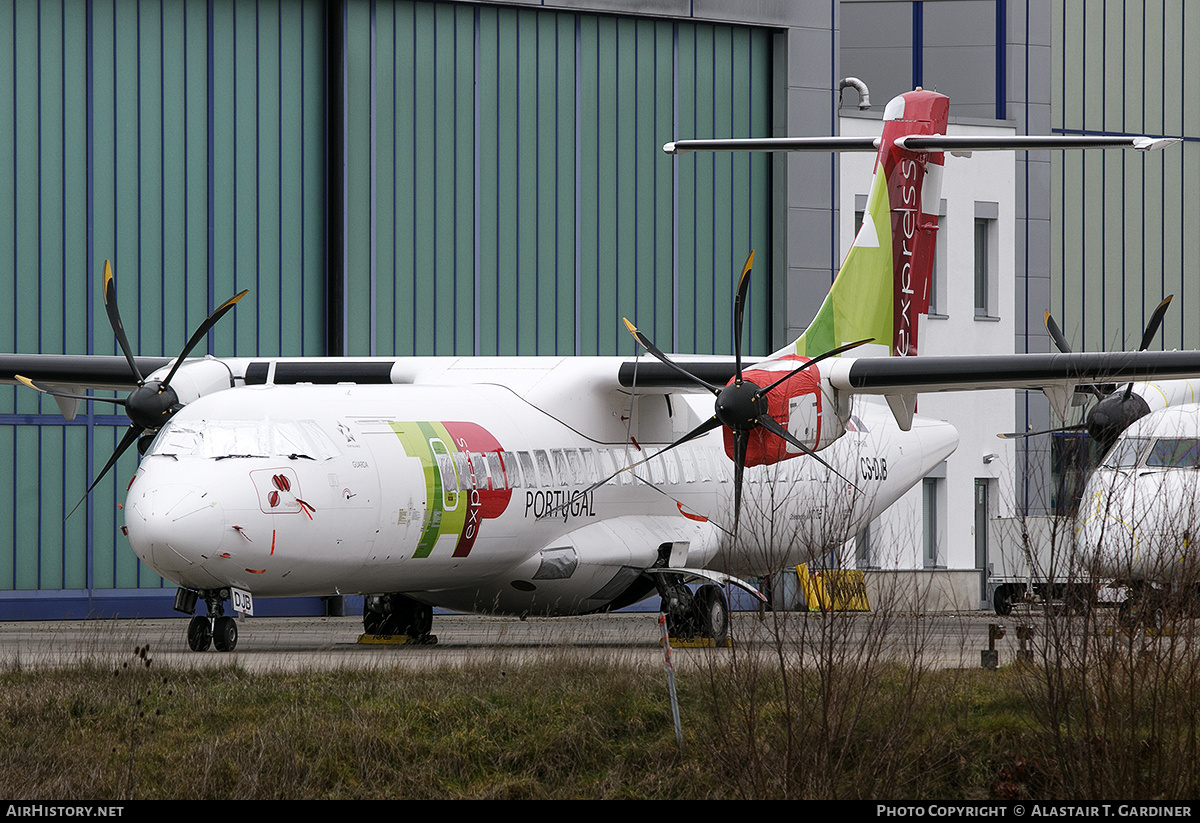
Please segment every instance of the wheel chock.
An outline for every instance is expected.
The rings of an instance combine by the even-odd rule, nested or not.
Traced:
[[[733,641],[731,637],[727,637],[724,641],[718,644],[713,638],[682,638],[672,637],[670,641],[672,648],[733,648]],[[663,642],[660,639],[660,647]]]
[[[364,645],[436,645],[439,641],[436,635],[413,636],[403,635],[376,635],[363,633],[358,638],[357,643]]]

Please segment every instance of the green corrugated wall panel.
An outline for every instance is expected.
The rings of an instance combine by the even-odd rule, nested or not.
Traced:
[[[770,134],[770,34],[750,29],[525,9],[398,3],[375,5],[375,82],[369,107],[355,90],[348,127],[358,147],[367,128],[357,113],[370,108],[378,129],[373,181],[361,179],[362,164],[347,182],[347,210],[361,217],[372,209],[376,220],[375,353],[492,354],[609,353],[632,351],[619,318],[627,314],[648,334],[686,351],[729,351],[732,347],[731,302],[736,273],[750,248],[765,248],[769,235],[767,158],[667,158],[658,149],[675,134]],[[750,350],[766,350],[769,269],[761,256],[749,312]],[[350,54],[369,54],[368,3],[353,3],[346,48]],[[364,325],[364,289],[347,286],[351,331]],[[349,257],[368,260],[372,249],[354,229]],[[680,166],[679,215],[674,214],[674,167]]]
[[[11,57],[0,65],[0,104],[12,113],[12,126],[0,132],[0,217],[9,229],[0,235],[0,270],[13,272],[0,322],[6,350],[106,354],[116,351],[98,289],[104,258],[113,258],[123,319],[133,345],[143,354],[175,353],[212,306],[246,286],[255,293],[214,335],[216,351],[231,354],[237,352],[312,354],[322,351],[324,262],[323,5],[319,2],[164,3],[101,0],[88,4],[46,0],[40,3],[13,3],[0,10],[0,45]],[[0,415],[23,415],[0,423],[0,502],[0,588],[158,587],[162,581],[138,563],[120,532],[117,508],[136,463],[128,454],[68,521],[63,520],[124,433],[124,424],[64,424],[53,401],[7,388],[0,392]],[[111,422],[113,409],[100,405],[95,411]]]
[[[15,538],[15,526],[18,519],[17,513],[21,510],[16,498],[17,476],[15,459],[15,444],[17,428],[13,426],[0,426],[0,465],[9,471],[0,478],[0,590],[9,591],[15,588],[15,568],[18,554],[30,552],[30,547],[19,544]]]
[[[0,162],[0,227],[4,227],[5,236],[0,244],[0,271],[16,273],[16,258],[15,229],[18,225],[15,192],[15,136],[12,129],[0,129],[0,157],[12,162]],[[16,90],[14,81],[15,69],[14,60],[0,60],[0,111],[15,111]],[[15,333],[16,303],[14,299],[0,300],[0,344],[15,352]],[[15,7],[10,7],[0,17],[0,54],[12,54],[15,48],[16,34]],[[11,413],[15,412],[16,392],[11,389],[0,390],[0,413]],[[12,557],[5,558],[0,553],[0,586],[11,586]],[[0,441],[0,459],[11,453],[11,448],[5,449],[5,444]],[[0,532],[0,541],[9,531]],[[6,525],[0,520],[0,530]]]
[[[259,123],[257,108],[259,79],[256,64],[259,36],[256,0],[235,0],[231,24],[233,72],[232,85],[232,156],[231,161],[233,177],[230,181],[233,200],[231,207],[234,217],[232,240],[234,262],[233,281],[225,291],[231,294],[246,286],[254,287],[254,297],[246,311],[234,311],[237,350],[253,352],[261,346],[257,338],[264,308],[259,279],[258,256],[260,239],[258,181],[259,167],[257,155]]]
[[[45,551],[61,551],[64,558],[64,576],[62,587],[68,589],[83,589],[88,585],[87,562],[87,550],[89,539],[87,520],[77,512],[75,516],[61,521],[61,545],[54,542],[53,533],[47,533],[47,538],[43,543]],[[65,426],[65,454],[61,475],[56,478],[51,475],[51,481],[60,486],[63,505],[61,511],[64,516],[79,498],[90,481],[87,476],[87,430],[81,426]]]
[[[255,139],[253,160],[256,206],[255,216],[257,254],[254,261],[254,280],[256,335],[255,352],[264,355],[280,355],[280,313],[282,297],[281,225],[285,222],[281,208],[280,188],[284,174],[280,145],[282,124],[281,95],[285,81],[281,73],[281,46],[279,39],[280,7],[275,3],[261,2],[257,7],[258,24],[255,63]]]
[[[1105,153],[1103,159],[1052,158],[1054,207],[1051,238],[1054,310],[1063,312],[1064,330],[1083,329],[1071,339],[1089,347],[1135,345],[1149,311],[1169,292],[1177,298],[1164,324],[1161,346],[1186,349],[1200,342],[1200,291],[1193,278],[1200,240],[1200,212],[1189,195],[1200,183],[1197,125],[1200,121],[1200,88],[1190,81],[1200,63],[1200,16],[1188,13],[1182,0],[1154,0],[1094,7],[1089,4],[1055,4],[1052,20],[1052,125],[1071,132],[1130,134],[1144,133],[1185,138],[1183,143],[1161,152],[1144,155]]]
[[[370,192],[372,147],[371,135],[372,113],[371,79],[373,54],[371,8],[368,3],[349,3],[345,12],[345,32],[346,46],[344,59],[345,129],[345,187],[348,192]],[[346,345],[349,355],[370,354],[371,256],[372,225],[370,197],[350,196],[345,199],[345,237]]]
[[[18,590],[32,590],[38,587],[37,571],[40,560],[40,554],[25,548],[39,545],[39,520],[36,516],[40,473],[31,471],[21,471],[14,480],[15,492],[13,499],[17,514],[12,533],[14,542],[18,549],[14,566],[14,588]],[[16,430],[13,455],[16,466],[33,467],[39,465],[38,428],[24,427]]]

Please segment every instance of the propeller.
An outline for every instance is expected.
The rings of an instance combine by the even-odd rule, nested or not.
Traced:
[[[1034,432],[1000,434],[1001,438],[1019,438],[1054,433],[1085,431],[1105,449],[1109,448],[1126,428],[1138,419],[1149,413],[1149,407],[1142,397],[1132,393],[1133,383],[1129,382],[1122,392],[1113,384],[1096,385],[1090,384],[1082,387],[1097,398],[1097,403],[1086,413],[1084,423]],[[1138,350],[1143,351],[1149,347],[1158,333],[1173,295],[1168,295],[1155,309],[1146,325]],[[1071,346],[1048,310],[1045,314],[1045,323],[1051,338],[1060,352],[1071,354]]]
[[[767,394],[792,377],[826,359],[873,341],[865,339],[840,346],[811,359],[764,387],[744,378],[741,344],[745,303],[754,256],[752,250],[744,265],[738,285],[734,306],[735,356],[735,376],[726,386],[716,386],[695,375],[673,361],[627,319],[623,321],[631,334],[650,354],[675,371],[714,394],[714,415],[677,440],[645,459],[627,466],[579,493],[585,495],[605,484],[623,472],[634,469],[675,448],[718,428],[725,427],[731,431],[734,449],[734,521],[732,533],[736,538],[739,523],[743,477],[751,432],[760,427],[782,439],[813,459],[853,486],[854,482],[845,477],[813,450],[794,436],[770,414]]]
[[[124,398],[110,398],[72,393],[39,383],[19,375],[14,376],[21,383],[40,392],[59,398],[79,400],[109,402],[123,407],[130,420],[130,425],[112,455],[68,516],[72,514],[129,447],[145,432],[157,430],[183,407],[170,383],[186,358],[220,319],[249,292],[245,289],[220,305],[200,324],[172,365],[165,378],[161,380],[147,380],[139,370],[121,320],[117,303],[115,282],[110,261],[106,260],[103,271],[103,295],[106,312],[115,337],[127,361],[138,386]]]

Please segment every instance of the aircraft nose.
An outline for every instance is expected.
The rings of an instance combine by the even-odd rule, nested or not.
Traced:
[[[212,494],[200,488],[188,485],[149,486],[145,484],[135,484],[126,501],[126,528],[131,545],[138,556],[152,568],[165,576],[186,571],[204,563],[217,553],[224,533],[225,521],[223,509]]]

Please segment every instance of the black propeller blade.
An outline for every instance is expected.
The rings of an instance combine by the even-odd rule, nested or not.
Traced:
[[[1082,386],[1099,400],[1086,414],[1084,423],[1036,432],[1000,434],[1000,438],[1019,438],[1051,433],[1074,431],[1085,431],[1105,449],[1111,446],[1124,430],[1136,420],[1149,413],[1149,406],[1141,397],[1132,393],[1133,383],[1129,382],[1122,392],[1110,384],[1101,386],[1093,384]],[[1157,305],[1147,324],[1137,351],[1144,351],[1149,347],[1158,333],[1173,296],[1169,295]],[[1047,329],[1056,347],[1060,352],[1071,353],[1071,346],[1048,310],[1044,317]]]
[[[814,450],[795,437],[770,414],[767,396],[769,392],[800,372],[827,358],[868,343],[873,339],[862,340],[841,346],[804,363],[764,388],[744,378],[741,348],[744,313],[754,255],[752,251],[743,268],[737,289],[734,306],[735,358],[736,372],[732,382],[722,387],[712,385],[671,360],[628,320],[623,320],[630,332],[650,354],[682,375],[712,392],[715,397],[714,416],[687,434],[644,460],[626,467],[587,489],[584,493],[594,490],[622,472],[639,466],[672,449],[721,426],[729,428],[732,436],[734,455],[734,523],[732,533],[736,536],[739,523],[743,476],[752,432],[760,427],[782,439],[818,462],[851,485],[856,485],[841,474]]]
[[[103,271],[103,294],[106,312],[115,337],[129,365],[138,386],[124,398],[109,398],[78,394],[39,384],[28,378],[16,374],[16,379],[26,386],[51,396],[68,399],[107,402],[124,407],[131,423],[124,436],[103,468],[88,487],[84,495],[71,511],[73,513],[130,446],[136,442],[143,433],[157,430],[182,407],[175,392],[169,385],[186,358],[221,318],[249,292],[245,289],[220,305],[201,324],[188,341],[163,380],[147,380],[139,370],[122,323],[116,299],[116,288],[110,261],[106,260]]]

